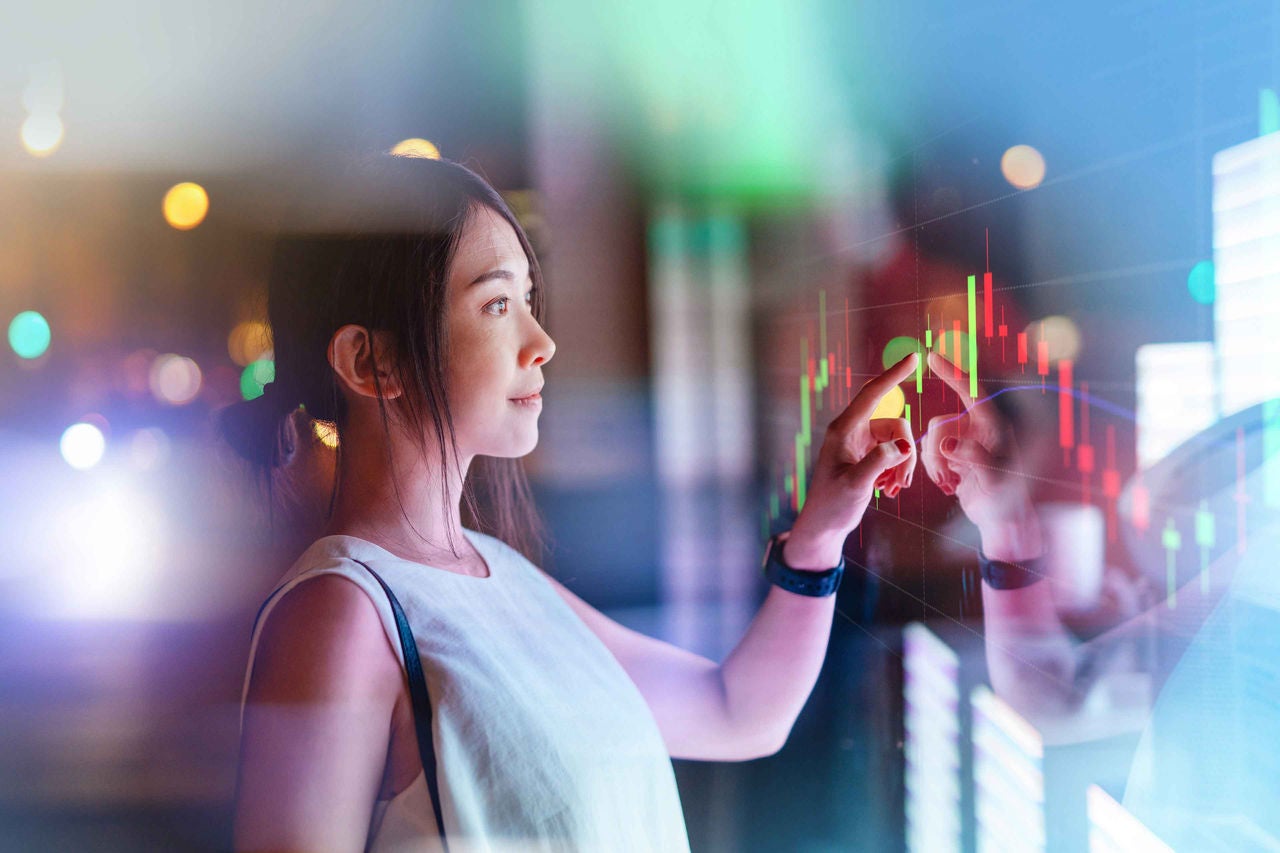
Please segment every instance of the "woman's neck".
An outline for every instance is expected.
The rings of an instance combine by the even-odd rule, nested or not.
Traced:
[[[321,535],[344,534],[363,538],[407,559],[439,566],[468,561],[475,554],[463,534],[460,505],[463,482],[471,460],[465,457],[460,470],[447,471],[438,460],[424,461],[419,450],[406,441],[394,441],[389,459],[383,442],[364,442],[354,440],[343,443],[339,456],[337,493],[334,510]],[[441,483],[447,483],[450,497],[446,500]]]

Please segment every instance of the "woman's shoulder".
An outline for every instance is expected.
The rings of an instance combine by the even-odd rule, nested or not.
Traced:
[[[362,685],[371,692],[392,695],[399,680],[399,662],[387,638],[380,615],[366,592],[339,574],[323,573],[296,585],[277,602],[261,627],[251,692],[260,692],[259,701],[313,702],[344,697],[350,700],[353,688]]]

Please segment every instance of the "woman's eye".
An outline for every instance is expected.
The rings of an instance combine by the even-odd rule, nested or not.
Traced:
[[[507,304],[511,299],[508,297],[501,297],[488,305],[485,310],[489,313],[499,316],[504,315],[507,311]]]

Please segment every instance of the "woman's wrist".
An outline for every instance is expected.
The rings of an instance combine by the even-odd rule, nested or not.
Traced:
[[[1039,520],[1033,508],[1029,505],[999,519],[983,525],[980,529],[983,554],[990,559],[1005,562],[1015,562],[1041,557],[1044,552],[1044,542]]]
[[[825,571],[839,564],[843,556],[843,548],[847,535],[828,531],[812,533],[797,525],[789,534],[783,546],[782,558],[788,567],[801,571]]]

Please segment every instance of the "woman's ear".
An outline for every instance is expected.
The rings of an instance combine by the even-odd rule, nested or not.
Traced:
[[[380,390],[383,399],[395,399],[403,393],[394,368],[390,333],[383,331],[372,332],[363,326],[349,324],[341,327],[333,335],[328,346],[328,359],[343,385],[355,394],[376,399]]]

